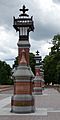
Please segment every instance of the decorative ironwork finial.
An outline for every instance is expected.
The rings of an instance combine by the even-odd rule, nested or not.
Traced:
[[[23,14],[27,11],[29,10],[27,9],[26,8],[24,4],[22,9],[19,10],[23,12]]]
[[[39,51],[37,49],[36,54],[37,55],[39,55]]]
[[[25,12],[29,10],[30,9],[26,9],[25,5],[23,5],[22,9],[18,9],[23,12],[23,13],[18,16],[28,16],[26,17],[30,16],[25,13]]]

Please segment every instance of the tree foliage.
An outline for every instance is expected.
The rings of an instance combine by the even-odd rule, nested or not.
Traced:
[[[35,63],[34,56],[36,56],[32,53],[29,54],[30,62],[30,66],[32,70],[32,71],[35,75]]]
[[[48,84],[52,82],[52,84],[56,84],[54,83],[59,84],[60,84],[60,35],[58,34],[59,35],[55,35],[52,41],[53,47],[51,47],[51,53],[50,51],[49,55],[44,58],[44,70],[45,82],[48,83]]]
[[[11,75],[11,68],[6,62],[2,61],[0,61],[0,84],[12,84]]]

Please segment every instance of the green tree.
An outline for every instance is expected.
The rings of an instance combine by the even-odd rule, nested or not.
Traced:
[[[60,35],[55,35],[52,41],[53,47],[51,47],[51,51],[48,56],[47,55],[44,59],[44,70],[45,82],[49,84],[49,83],[53,82],[51,83],[53,84],[57,83],[60,84]]]
[[[34,56],[36,56],[32,53],[29,54],[30,62],[30,66],[32,70],[32,71],[35,75],[35,61]]]
[[[53,83],[51,84],[57,83],[56,78],[56,63],[57,65],[55,58],[55,56],[51,55],[47,56],[44,58],[44,75],[45,83],[49,83],[47,84]]]
[[[57,79],[57,83],[60,84],[60,60],[57,64],[56,69]]]
[[[57,52],[60,53],[60,35],[59,34],[54,36],[52,41],[53,47],[51,47],[51,54],[56,54]]]
[[[12,84],[11,75],[11,68],[6,62],[2,61],[0,61],[0,84]]]

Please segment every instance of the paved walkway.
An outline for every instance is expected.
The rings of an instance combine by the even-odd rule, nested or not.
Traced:
[[[34,98],[35,96],[35,106],[36,110],[35,113],[25,114],[19,114],[11,113],[10,110],[10,104],[12,93],[11,95],[12,91],[6,91],[1,93],[0,96],[0,120],[9,120],[7,119],[12,120],[60,120],[60,93],[57,93],[59,92],[55,90],[51,88],[52,89],[48,88],[50,89],[46,89],[43,91],[43,95],[37,95],[39,96],[35,95]]]
[[[52,89],[46,89],[43,91],[43,95],[41,96],[35,96],[35,105],[38,109],[38,107],[41,108],[47,108],[49,110],[47,111],[52,110],[60,110],[60,94],[57,90],[50,88]]]

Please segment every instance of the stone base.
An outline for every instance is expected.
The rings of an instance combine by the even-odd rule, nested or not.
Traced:
[[[42,88],[40,87],[35,87],[34,90],[33,94],[38,95],[42,95]]]
[[[37,92],[35,90],[33,94],[36,95],[42,95],[42,92]]]
[[[31,95],[14,95],[16,96],[12,96],[11,105],[11,112],[18,113],[30,113],[35,112],[34,99],[35,98]]]
[[[35,112],[34,106],[29,106],[25,107],[27,106],[21,107],[19,107],[13,106],[13,110],[12,108],[11,112],[16,113],[23,113],[21,114],[26,113],[31,113]]]

